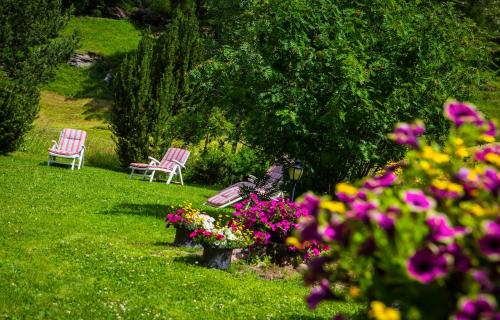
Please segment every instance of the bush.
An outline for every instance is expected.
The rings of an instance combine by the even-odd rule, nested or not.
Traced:
[[[310,189],[325,192],[338,182],[362,177],[375,168],[399,159],[403,154],[401,148],[390,143],[384,133],[390,130],[396,121],[410,121],[414,116],[426,121],[429,136],[437,140],[448,131],[447,124],[440,116],[440,103],[451,95],[467,100],[476,89],[488,59],[484,44],[471,21],[461,19],[451,6],[425,1],[386,1],[272,0],[247,2],[241,5],[243,13],[226,28],[225,41],[217,56],[204,66],[207,75],[200,73],[217,101],[234,101],[230,107],[245,116],[242,122],[242,140],[272,156],[278,158],[288,155],[301,160],[307,170],[303,181]]]
[[[309,265],[304,278],[308,284],[319,284],[307,299],[310,308],[314,308],[322,300],[341,299],[341,294],[332,291],[332,284],[352,274],[356,275],[349,291],[354,298],[371,301],[370,315],[376,319],[497,319],[500,311],[498,307],[500,287],[498,264],[500,260],[500,148],[498,144],[476,147],[485,142],[494,142],[497,132],[495,122],[486,122],[471,105],[451,101],[445,105],[445,114],[455,125],[443,147],[417,137],[425,131],[421,123],[398,125],[391,138],[412,148],[406,157],[406,164],[400,177],[389,171],[354,185],[337,184],[337,196],[340,201],[331,201],[306,194],[301,206],[310,214],[300,223],[298,235],[301,242],[315,240],[332,247],[329,253],[314,260]]]
[[[223,150],[211,144],[205,152],[201,151],[194,151],[191,156],[189,166],[186,171],[186,179],[195,182],[212,185],[216,184],[221,185],[229,185],[238,181],[242,181],[247,180],[248,175],[263,176],[267,169],[268,164],[264,161],[251,149],[244,147],[236,153],[232,153],[226,146]]]
[[[26,132],[30,129],[39,109],[39,88],[42,83],[46,83],[52,76],[54,67],[59,63],[68,59],[76,44],[74,36],[58,38],[60,30],[64,27],[68,17],[62,14],[59,0],[38,1],[25,1],[5,0],[0,3],[0,143],[0,153],[12,152],[19,147]]]

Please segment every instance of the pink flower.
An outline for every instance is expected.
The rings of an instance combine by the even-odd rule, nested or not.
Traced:
[[[421,212],[433,209],[435,206],[435,202],[433,198],[427,197],[423,191],[416,189],[408,190],[403,193],[403,200],[413,211],[417,212]]]
[[[454,124],[458,127],[462,126],[463,124],[468,123],[474,124],[478,126],[482,126],[485,122],[481,115],[479,114],[474,106],[466,103],[454,101],[450,101],[444,106],[445,112],[445,116],[454,122]]]
[[[414,254],[407,262],[407,269],[410,276],[420,282],[425,284],[429,283],[435,279],[446,275],[448,271],[448,267],[446,259],[442,254],[435,253],[428,248],[417,250]]]
[[[367,180],[364,184],[363,187],[370,190],[381,188],[385,188],[391,186],[397,178],[396,174],[390,171],[388,171],[380,175],[375,177]]]
[[[420,136],[425,132],[425,128],[422,122],[417,122],[413,124],[403,123],[397,124],[396,128],[393,134],[389,137],[396,141],[396,143],[404,145],[408,145],[415,148],[418,148],[419,144],[417,137]]]

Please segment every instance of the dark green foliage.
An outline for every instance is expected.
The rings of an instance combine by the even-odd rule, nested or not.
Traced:
[[[181,10],[177,10],[176,16],[166,30],[157,37],[150,35],[146,35],[141,42],[138,51],[125,59],[114,81],[114,92],[115,102],[112,112],[112,130],[116,137],[118,152],[121,163],[125,166],[134,161],[143,160],[149,155],[160,156],[162,151],[166,149],[174,137],[169,129],[175,118],[184,107],[183,102],[189,89],[187,78],[188,73],[200,59],[200,42],[196,18],[192,15],[185,15]]]
[[[10,152],[16,150],[22,140],[23,135],[29,130],[38,112],[39,94],[39,86],[51,78],[55,66],[59,63],[66,60],[74,49],[76,42],[73,37],[67,37],[57,38],[59,32],[67,21],[67,16],[62,14],[60,0],[28,1],[4,0],[0,4],[0,153]]]
[[[206,65],[201,75],[215,100],[223,101],[243,115],[243,138],[252,145],[264,150],[267,156],[300,158],[306,166],[305,182],[310,189],[328,191],[338,181],[354,179],[366,174],[375,167],[384,165],[390,160],[397,160],[403,151],[386,138],[396,122],[420,118],[427,124],[429,138],[437,139],[448,129],[441,115],[443,101],[450,97],[465,99],[470,97],[479,81],[481,70],[487,61],[484,46],[471,23],[459,18],[452,6],[419,1],[394,2],[390,1],[358,1],[302,0],[280,1],[276,0],[257,4],[248,2],[241,15],[232,19],[231,28],[223,39],[226,44],[219,52],[217,59]]]
[[[189,161],[189,166],[186,171],[186,179],[193,182],[214,185],[216,184],[226,186],[239,181],[245,181],[249,175],[259,176],[263,176],[269,166],[267,162],[262,161],[261,157],[252,150],[245,147],[240,150],[236,153],[232,153],[228,148],[217,148],[211,145],[206,151],[201,153],[193,152]]]

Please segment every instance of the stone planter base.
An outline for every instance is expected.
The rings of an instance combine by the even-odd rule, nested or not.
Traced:
[[[196,247],[197,245],[188,235],[192,232],[191,231],[185,228],[181,227],[176,227],[176,231],[175,238],[173,244],[173,245],[177,246],[188,247]]]
[[[233,249],[212,248],[205,246],[203,252],[203,256],[202,258],[204,263],[207,267],[212,268],[224,270],[228,269],[231,265],[231,260]]]

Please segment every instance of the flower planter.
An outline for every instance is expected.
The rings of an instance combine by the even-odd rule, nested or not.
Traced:
[[[176,231],[175,238],[173,244],[176,246],[190,247],[194,247],[198,245],[189,237],[189,235],[192,231],[183,227],[176,227]]]
[[[205,265],[210,268],[225,270],[229,268],[231,264],[231,260],[233,249],[219,248],[215,248],[204,246],[203,255],[202,259]]]

